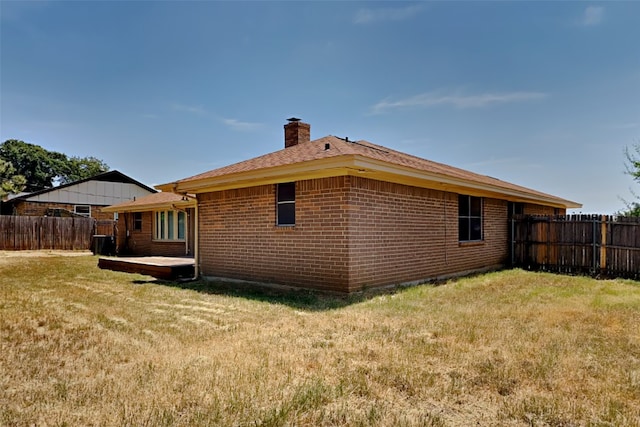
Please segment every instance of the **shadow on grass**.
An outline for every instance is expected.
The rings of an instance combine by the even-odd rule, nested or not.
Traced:
[[[317,291],[287,288],[275,288],[247,283],[242,283],[219,281],[198,280],[194,281],[169,281],[152,279],[154,280],[134,280],[133,284],[154,284],[195,291],[208,294],[239,298],[275,304],[279,304],[306,311],[327,311],[342,308],[371,298],[382,293],[391,293],[395,291],[389,288],[383,292],[379,291],[364,292],[350,295],[329,294]]]

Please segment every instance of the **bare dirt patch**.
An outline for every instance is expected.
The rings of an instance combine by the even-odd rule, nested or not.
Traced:
[[[74,251],[52,250],[34,250],[16,251],[12,251],[0,250],[0,258],[26,258],[49,257],[68,257],[89,256],[93,255],[91,251]]]

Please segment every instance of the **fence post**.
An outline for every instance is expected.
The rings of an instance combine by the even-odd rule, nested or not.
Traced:
[[[598,266],[596,255],[597,253],[597,242],[596,240],[597,232],[596,217],[597,216],[593,215],[591,216],[592,220],[592,274],[595,274],[597,270]]]
[[[607,231],[608,225],[607,216],[601,216],[601,235],[600,258],[600,273],[605,275],[607,268],[607,251],[606,247],[607,243]]]
[[[551,259],[550,255],[551,249],[551,229],[553,221],[553,217],[549,216],[547,218],[546,248],[545,261],[548,270],[549,269],[550,270]]]
[[[515,263],[515,220],[512,215],[510,222],[511,232],[511,240],[510,244],[511,248],[511,266],[513,267]]]

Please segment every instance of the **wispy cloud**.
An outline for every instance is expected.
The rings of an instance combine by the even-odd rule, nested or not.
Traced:
[[[377,22],[398,21],[409,19],[415,16],[424,9],[423,5],[419,4],[415,5],[412,5],[400,8],[383,8],[371,9],[365,8],[357,10],[354,20],[354,24],[369,24]]]
[[[254,130],[262,126],[262,123],[243,121],[233,118],[223,117],[213,112],[208,111],[200,106],[193,106],[175,103],[170,106],[174,110],[188,113],[219,122],[232,129],[238,131],[249,131]]]
[[[262,125],[259,123],[249,122],[245,122],[235,119],[225,118],[221,118],[221,120],[224,124],[233,129],[243,131],[253,130],[260,127]]]
[[[460,109],[473,108],[482,108],[497,104],[502,104],[537,100],[546,98],[549,94],[538,92],[517,92],[495,93],[488,93],[472,95],[465,95],[457,93],[451,94],[444,94],[441,92],[429,92],[398,100],[392,100],[388,98],[377,103],[371,109],[373,113],[382,113],[389,110],[405,108],[430,107],[442,105],[449,105]]]
[[[585,8],[583,13],[581,23],[585,26],[593,26],[598,25],[602,22],[604,15],[604,7],[598,6],[589,6]]]
[[[207,115],[207,113],[202,107],[196,106],[191,106],[180,104],[173,104],[172,107],[173,110],[178,111],[186,112],[198,115],[203,116]]]

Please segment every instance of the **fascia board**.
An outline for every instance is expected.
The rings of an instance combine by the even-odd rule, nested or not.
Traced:
[[[114,205],[107,207],[101,209],[102,212],[110,213],[115,212],[142,212],[158,210],[170,210],[174,207],[185,208],[196,208],[196,199],[192,199],[188,201],[167,202],[161,203],[127,206],[122,206]]]
[[[368,176],[376,180],[375,175],[380,179],[422,187],[453,192],[465,190],[468,195],[490,196],[500,198],[506,198],[511,201],[524,202],[536,202],[555,207],[568,208],[581,208],[581,204],[571,201],[551,196],[547,197],[523,191],[505,188],[435,173],[426,172],[399,165],[392,165],[385,162],[363,157],[357,155],[353,167],[361,172],[360,176]],[[477,194],[468,194],[473,191]]]
[[[427,172],[405,166],[392,164],[358,155],[345,155],[334,157],[225,175],[193,181],[168,183],[155,187],[164,191],[172,191],[176,193],[201,193],[272,184],[296,180],[302,180],[346,175],[359,176],[391,182],[458,193],[462,191],[466,194],[506,199],[510,201],[542,203],[546,205],[561,208],[579,208],[583,205],[565,199],[541,196],[523,191],[519,191],[435,173]]]
[[[347,175],[348,169],[353,167],[353,155],[342,156],[315,160],[280,166],[230,174],[194,181],[170,183],[156,187],[166,191],[172,191],[180,194],[185,192],[194,194],[238,188],[286,182],[293,180],[302,180],[336,176]]]

